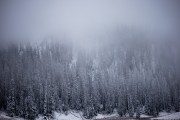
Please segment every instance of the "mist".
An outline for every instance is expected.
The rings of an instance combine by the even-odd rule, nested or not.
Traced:
[[[0,119],[7,119],[50,120],[113,120],[118,120],[135,119],[140,120],[145,119],[149,120],[156,119],[180,119],[180,19],[180,2],[176,0],[90,0],[9,0],[0,0]]]
[[[121,29],[126,27],[129,29],[136,29],[145,33],[146,34],[152,34],[155,36],[169,36],[171,37],[179,35],[179,25],[180,15],[178,14],[179,8],[179,1],[174,0],[172,1],[161,0],[155,1],[156,0],[151,1],[135,0],[137,1],[123,0],[117,1],[119,0],[110,1],[106,0],[92,1],[89,0],[85,1],[75,1],[71,0],[65,1],[61,1],[55,0],[51,1],[47,0],[43,1],[36,1],[34,0],[30,1],[26,1],[20,0],[10,1],[2,0],[0,10],[0,26],[0,35],[1,39],[7,40],[40,41],[45,38],[50,36],[65,37],[72,40],[76,43],[81,44],[92,44],[99,39],[97,38],[105,35],[109,32],[114,30]]]

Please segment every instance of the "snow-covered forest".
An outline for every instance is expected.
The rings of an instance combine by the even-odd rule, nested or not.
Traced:
[[[161,113],[180,119],[180,35],[180,2],[177,0],[160,0],[156,1],[144,0],[97,0],[25,0],[0,0],[0,119],[6,118],[10,119],[14,117],[18,119],[25,119],[32,120],[40,118],[45,119],[56,119],[60,120],[64,118],[71,119],[77,118],[90,119],[100,119],[108,116],[126,119],[127,117],[139,119],[141,115],[150,118],[158,117],[165,118]],[[173,112],[178,112],[170,115]]]
[[[92,50],[75,49],[73,45],[62,41],[44,41],[40,44],[36,45],[24,44],[11,44],[5,49],[1,49],[0,54],[0,97],[0,108],[6,110],[11,116],[16,115],[33,120],[38,114],[49,115],[54,111],[66,111],[71,109],[83,111],[83,115],[87,118],[90,118],[94,116],[99,112],[112,113],[115,107],[121,117],[127,113],[131,116],[133,116],[135,112],[138,116],[143,109],[146,114],[149,115],[157,116],[159,112],[164,110],[169,111],[180,111],[180,56],[177,56],[180,51],[178,47],[174,44],[165,42],[165,41],[158,43],[148,40],[141,35],[129,32],[128,37],[131,33],[131,37],[128,38],[123,34],[115,32],[113,39],[107,43],[102,44]],[[122,39],[129,39],[125,41]]]

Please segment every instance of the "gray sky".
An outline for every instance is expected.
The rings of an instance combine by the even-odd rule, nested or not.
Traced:
[[[0,0],[0,38],[13,39],[24,39],[35,40],[44,38],[48,36],[67,36],[76,41],[88,41],[95,38],[93,37],[109,29],[113,29],[118,26],[126,26],[136,28],[157,34],[168,35],[174,36],[179,35],[180,27],[180,13],[179,15],[180,7],[180,2],[177,0],[63,0],[65,1],[57,0]]]

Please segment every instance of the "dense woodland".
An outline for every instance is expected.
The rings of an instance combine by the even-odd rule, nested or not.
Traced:
[[[137,118],[138,116],[143,113],[150,115],[157,116],[160,111],[180,111],[180,51],[175,42],[166,40],[156,41],[150,40],[143,36],[134,34],[132,35],[117,34],[117,33],[106,39],[112,39],[105,42],[100,42],[92,49],[88,50],[83,48],[79,48],[72,43],[63,42],[66,40],[46,40],[37,45],[16,43],[14,44],[10,44],[0,50],[0,109],[8,112],[12,116],[17,115],[29,119],[34,119],[39,114],[50,116],[55,111],[65,112],[72,109],[75,110],[80,110],[86,118],[90,118],[94,116],[98,113],[112,113],[116,108],[120,116],[127,114],[132,116],[136,113]]]

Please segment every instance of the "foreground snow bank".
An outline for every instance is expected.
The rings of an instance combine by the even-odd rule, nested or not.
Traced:
[[[164,114],[164,116],[153,118],[151,119],[153,120],[154,119],[158,119],[156,120],[161,119],[167,120],[172,119],[178,119],[179,120],[180,118],[180,112],[175,112],[177,113],[173,113],[166,115],[168,114]]]

